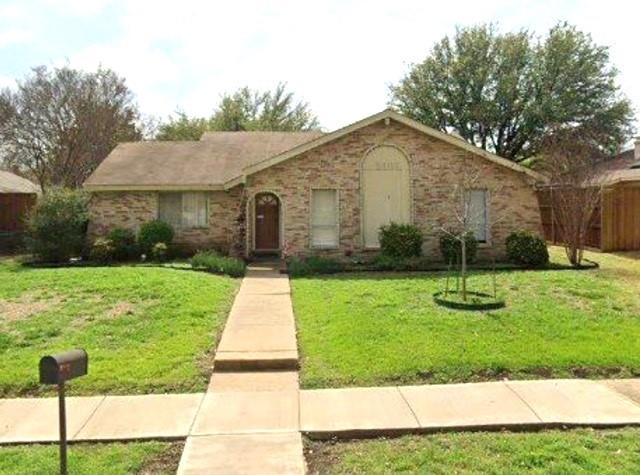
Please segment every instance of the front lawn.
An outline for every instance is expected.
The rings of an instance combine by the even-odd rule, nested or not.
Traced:
[[[627,376],[640,374],[640,261],[620,256],[590,253],[588,257],[601,263],[601,269],[588,270],[504,271],[498,273],[499,296],[505,297],[507,308],[482,312],[452,310],[437,306],[433,301],[433,293],[443,289],[445,273],[400,274],[364,273],[292,279],[293,300],[302,360],[302,382],[306,388],[351,385],[372,385],[417,382],[451,382],[511,378]],[[470,289],[491,292],[491,273],[475,272],[470,279]],[[562,249],[552,248],[552,259],[557,262],[563,261]]]
[[[89,355],[89,375],[73,381],[69,386],[69,392],[75,394],[187,392],[205,390],[208,381],[213,350],[240,281],[231,278],[183,270],[128,266],[116,267],[33,269],[19,266],[14,260],[0,260],[0,397],[43,394],[48,391],[38,384],[38,361],[41,356],[77,347],[85,348]]]
[[[565,432],[553,431],[534,433],[465,433],[437,434],[425,436],[409,436],[391,440],[354,441],[334,444],[322,443],[308,443],[307,456],[311,474],[357,474],[408,473],[453,474],[487,473],[496,474],[599,474],[640,473],[640,448],[638,441],[640,429],[625,429],[614,431],[577,430]]]
[[[177,443],[143,442],[145,443],[74,444],[68,447],[68,472],[73,475],[108,475],[145,474],[149,475],[172,474],[176,472],[183,444]],[[58,473],[59,462],[57,445],[30,445],[28,446],[0,447],[0,475],[47,475]]]

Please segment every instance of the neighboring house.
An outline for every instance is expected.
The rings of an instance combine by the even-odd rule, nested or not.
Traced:
[[[464,171],[478,177],[472,195],[474,209],[478,211],[473,230],[481,243],[480,255],[505,257],[504,240],[514,230],[542,231],[534,185],[542,176],[521,166],[475,147],[455,137],[439,132],[390,110],[386,110],[330,133],[308,132],[209,132],[196,142],[144,142],[119,144],[83,185],[91,194],[89,233],[91,237],[103,235],[116,226],[137,229],[144,222],[159,218],[172,224],[176,230],[176,242],[192,248],[216,248],[244,256],[285,251],[289,255],[317,254],[342,257],[379,249],[378,232],[380,226],[391,221],[417,224],[423,231],[425,255],[438,259],[441,227],[456,227],[455,217],[449,212],[453,191]],[[490,225],[496,215],[500,217],[494,225]]]
[[[600,164],[601,170],[596,180],[597,186],[603,187],[599,205],[594,214],[587,235],[587,245],[604,251],[619,251],[640,250],[640,137],[635,141],[635,148],[624,152],[611,159]],[[559,242],[558,227],[552,212],[550,195],[543,193],[539,194],[545,238],[552,242]]]
[[[25,227],[27,213],[35,203],[40,190],[38,186],[26,179],[12,173],[0,170],[0,233],[18,233],[23,231]]]

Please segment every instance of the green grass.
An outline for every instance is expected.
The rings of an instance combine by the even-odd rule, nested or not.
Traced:
[[[38,384],[38,361],[41,356],[77,347],[85,348],[89,355],[89,375],[70,382],[69,393],[76,394],[179,392],[201,391],[206,388],[211,365],[211,353],[224,323],[239,281],[230,278],[195,272],[153,267],[103,267],[40,269],[25,268],[12,261],[0,261],[0,390],[1,397],[42,394],[50,391]]]
[[[588,254],[590,258],[598,261],[603,267],[593,270],[504,271],[497,274],[498,296],[506,300],[506,308],[493,311],[466,311],[446,309],[433,303],[433,293],[444,289],[445,273],[400,274],[365,273],[294,279],[292,283],[294,304],[302,359],[302,383],[306,387],[389,384],[411,382],[443,382],[485,380],[501,378],[625,375],[640,373],[640,291],[640,261],[614,255]],[[470,290],[492,292],[492,275],[486,272],[473,272],[469,282]],[[561,260],[561,250],[556,248],[551,250],[555,262]]]
[[[623,474],[640,473],[640,429],[626,429],[614,431],[577,430],[568,432],[552,431],[537,433],[478,433],[438,434],[426,436],[411,436],[390,440],[359,441],[333,444],[311,444],[308,451],[311,473],[332,474],[389,474],[394,473],[463,474],[478,473],[501,474]]]
[[[68,449],[68,472],[72,475],[99,475],[150,474],[158,475],[175,473],[180,456],[182,443],[175,443],[144,442],[146,443],[114,443],[94,445],[86,444],[78,444],[70,445]],[[59,462],[58,455],[58,447],[54,445],[33,445],[29,446],[4,447],[0,448],[0,475],[48,475],[58,473]]]

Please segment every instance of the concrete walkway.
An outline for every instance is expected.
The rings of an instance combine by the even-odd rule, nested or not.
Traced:
[[[297,374],[293,372],[270,373],[215,373],[212,379],[212,390],[206,393],[158,395],[77,397],[67,398],[69,439],[75,441],[166,439],[190,439],[195,448],[209,437],[214,451],[221,440],[236,440],[240,446],[263,435],[270,447],[281,444],[287,451],[292,440],[299,446],[298,431],[313,438],[374,436],[456,429],[536,428],[562,426],[609,426],[640,425],[640,379],[616,380],[547,380],[388,387],[297,390]],[[0,399],[0,443],[57,442],[57,400],[53,398]]]
[[[305,470],[302,439],[300,432],[299,411],[298,356],[295,326],[288,277],[279,273],[276,265],[254,265],[249,267],[233,305],[216,352],[213,375],[199,411],[195,417],[178,469],[178,474],[185,475],[218,473],[303,474]]]

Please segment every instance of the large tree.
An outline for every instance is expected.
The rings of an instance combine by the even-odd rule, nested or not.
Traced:
[[[9,166],[35,178],[44,190],[49,186],[78,187],[85,180],[120,141],[140,140],[142,134],[137,125],[139,114],[131,92],[127,87],[124,80],[111,70],[99,68],[96,72],[85,72],[66,67],[50,69],[43,66],[35,68],[15,89],[5,89],[0,92],[0,152],[5,163]]]
[[[196,117],[191,117],[180,111],[176,117],[170,117],[167,122],[159,126],[156,140],[198,140],[204,131],[257,131],[261,130],[278,131],[296,131],[317,129],[319,125],[316,117],[311,111],[307,103],[295,100],[294,94],[286,90],[286,84],[280,82],[275,90],[261,92],[244,87],[233,93],[223,95],[212,116],[208,118]]]
[[[543,138],[552,127],[569,126],[596,128],[600,131],[599,145],[611,153],[627,140],[632,132],[633,113],[628,99],[621,94],[616,83],[617,71],[610,63],[608,49],[594,43],[590,36],[563,22],[551,29],[545,39],[536,39],[530,32],[499,33],[492,24],[458,29],[453,37],[446,37],[436,44],[424,62],[412,66],[407,75],[396,85],[391,87],[391,104],[406,115],[442,131],[457,133],[470,143],[515,161],[522,161],[538,153]]]

